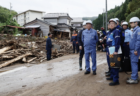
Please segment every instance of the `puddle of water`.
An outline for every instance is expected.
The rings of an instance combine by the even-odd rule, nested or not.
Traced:
[[[28,68],[26,67],[18,67],[20,68],[16,68],[12,70],[3,72],[4,73],[0,73],[0,76],[10,73],[20,70],[25,69],[23,68]]]

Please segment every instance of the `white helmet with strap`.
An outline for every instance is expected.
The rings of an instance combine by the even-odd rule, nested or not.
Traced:
[[[109,23],[111,22],[115,22],[117,25],[117,23],[116,19],[111,19],[110,18]]]
[[[90,20],[86,21],[86,24],[88,24],[88,23],[92,25],[92,21]]]
[[[122,23],[122,27],[124,25],[128,25],[128,21],[127,23],[126,21]]]
[[[114,19],[117,21],[119,21],[119,19],[117,18]]]
[[[84,21],[83,24],[84,27],[86,25],[86,21]]]
[[[136,22],[140,22],[140,19],[137,17],[132,17],[129,22],[129,23]]]

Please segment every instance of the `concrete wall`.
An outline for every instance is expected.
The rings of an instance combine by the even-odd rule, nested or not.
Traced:
[[[27,23],[36,19],[36,18],[41,19],[43,15],[43,13],[37,12],[29,11],[18,15],[17,17],[17,21],[14,16],[13,20],[14,18],[16,20],[19,25],[20,23],[20,26],[23,26],[25,23],[26,20],[26,24]]]
[[[43,15],[43,13],[35,12],[31,11],[30,10],[29,14],[28,18],[29,16],[29,21],[27,21],[27,23],[36,19],[36,18],[41,19]],[[26,16],[27,18],[27,15]]]

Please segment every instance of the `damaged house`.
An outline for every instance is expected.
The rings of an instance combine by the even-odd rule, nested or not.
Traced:
[[[83,22],[83,19],[79,17],[80,18],[76,17],[72,19],[74,20],[71,21],[71,25],[73,28],[74,29],[78,31],[78,32],[83,29],[83,24],[82,26]]]
[[[33,37],[34,36],[37,36],[38,33],[40,37],[44,37],[45,35],[47,38],[48,33],[52,33],[53,34],[53,38],[64,38],[62,39],[66,38],[68,39],[70,38],[72,34],[73,28],[71,25],[71,21],[74,20],[68,15],[70,14],[64,13],[49,13],[45,15],[41,18],[44,20],[37,19],[37,18],[34,20],[25,24],[24,27],[27,28],[31,28],[32,32]],[[41,34],[40,32],[41,30]]]
[[[43,18],[45,22],[48,22],[54,25],[55,26],[51,32],[53,35],[53,37],[58,38],[70,38],[72,34],[73,28],[71,26],[71,20],[74,20],[68,15],[70,14],[64,13],[50,13],[46,14]]]

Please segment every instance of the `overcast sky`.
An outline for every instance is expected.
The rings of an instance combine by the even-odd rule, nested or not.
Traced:
[[[10,8],[10,1],[12,4],[12,9],[18,12],[20,12],[25,11],[29,9],[43,11],[47,13],[64,13],[68,12],[71,17],[83,17],[87,16],[85,17],[97,16],[103,12],[103,9],[105,9],[105,0],[0,0],[1,1],[3,2],[0,2],[0,5],[7,8]],[[108,0],[108,10],[114,8],[116,4],[117,5],[120,5],[126,0]]]

